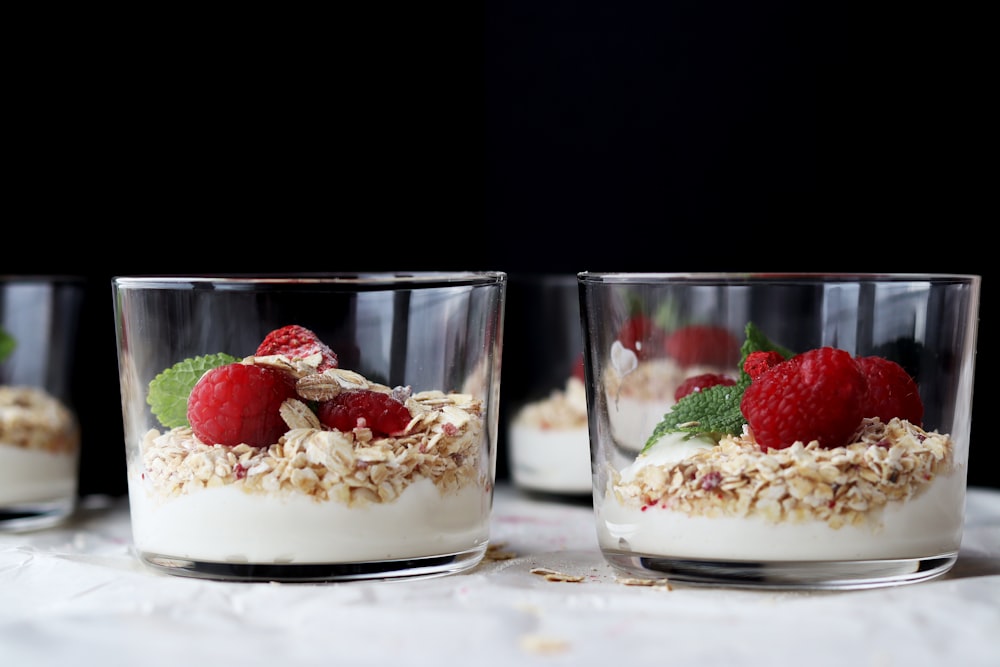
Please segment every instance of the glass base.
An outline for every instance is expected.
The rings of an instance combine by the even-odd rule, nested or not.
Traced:
[[[681,559],[604,550],[604,556],[611,565],[630,576],[648,578],[664,578],[676,583],[737,588],[805,590],[845,590],[874,588],[921,582],[936,578],[948,572],[957,560],[957,552],[922,558],[851,561],[798,561],[766,562]]]
[[[16,504],[7,504],[0,507],[0,532],[17,532],[37,530],[53,527],[64,522],[74,513],[76,506],[76,498],[69,498],[59,500],[39,502],[31,502]]]
[[[187,577],[227,581],[305,583],[370,580],[417,579],[431,578],[457,573],[473,568],[482,561],[487,548],[486,544],[471,550],[438,556],[377,561],[338,563],[262,563],[199,561],[139,551],[137,556],[145,564],[161,572]]]

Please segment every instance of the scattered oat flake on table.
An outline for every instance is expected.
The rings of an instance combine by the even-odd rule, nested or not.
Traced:
[[[584,581],[585,577],[581,575],[570,575],[546,568],[538,567],[530,570],[530,573],[543,576],[547,581],[558,582],[571,582],[575,583]]]
[[[629,577],[616,577],[616,582],[623,585],[630,586],[643,586],[663,589],[672,592],[673,588],[667,579],[656,579]]]
[[[516,553],[509,551],[504,551],[500,550],[506,545],[502,543],[491,544],[488,545],[484,558],[486,560],[495,561],[510,560],[517,557]]]
[[[525,635],[520,638],[520,647],[527,652],[541,654],[546,654],[561,653],[567,651],[570,647],[568,642],[562,639],[537,635]]]

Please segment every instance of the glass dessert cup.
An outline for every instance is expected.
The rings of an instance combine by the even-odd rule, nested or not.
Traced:
[[[963,528],[980,286],[980,276],[929,274],[695,274],[579,273],[598,542],[607,562],[627,574],[698,585],[783,589],[859,589],[924,581],[948,573],[957,558]]]
[[[78,479],[81,438],[78,417],[72,403],[74,352],[82,302],[85,291],[82,278],[56,276],[0,276],[0,531],[34,530],[57,525],[72,515],[77,505]]]
[[[506,341],[508,371],[505,375],[505,396],[511,396],[511,409],[505,413],[505,434],[512,480],[517,487],[528,492],[589,499],[592,489],[589,441],[583,368],[583,354],[577,281],[574,274],[547,274],[520,277],[511,281],[509,305],[507,311]]]
[[[182,576],[244,581],[332,581],[433,577],[467,570],[481,561],[488,545],[496,455],[500,369],[506,275],[499,272],[423,272],[285,276],[115,277],[112,282],[118,346],[132,531],[137,557],[152,568]]]

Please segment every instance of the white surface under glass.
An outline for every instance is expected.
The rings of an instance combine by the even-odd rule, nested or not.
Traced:
[[[126,501],[86,498],[77,517],[59,529],[0,537],[0,665],[80,665],[116,666],[239,665],[554,665],[663,664],[711,666],[785,664],[882,666],[903,665],[995,665],[1000,645],[1000,490],[970,488],[964,537],[957,563],[948,574],[929,582],[870,590],[834,592],[755,591],[685,586],[627,585],[606,564],[598,548],[590,505],[539,501],[500,485],[492,516],[490,557],[468,572],[426,580],[313,584],[234,583],[174,577],[144,568],[132,554]],[[549,581],[546,570],[581,579],[577,581]]]

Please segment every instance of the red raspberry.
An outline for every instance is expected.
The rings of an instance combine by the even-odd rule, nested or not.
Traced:
[[[762,449],[783,449],[798,441],[806,443],[817,439],[822,447],[830,448],[845,445],[859,426],[864,416],[862,408],[867,392],[867,383],[859,366],[848,352],[830,347],[824,347],[802,353],[767,370],[749,385],[741,401],[741,410]]]
[[[779,363],[783,362],[786,358],[779,353],[774,351],[757,351],[749,354],[744,363],[743,369],[754,381],[763,373]]]
[[[625,321],[619,331],[617,339],[623,346],[635,352],[637,357],[642,360],[660,356],[665,332],[652,319],[644,315],[634,315]]]
[[[740,358],[740,341],[725,328],[709,325],[691,325],[674,331],[664,340],[664,348],[668,356],[672,357],[683,367],[698,365],[706,365],[721,368],[736,367]]]
[[[585,382],[585,378],[584,359],[582,352],[577,358],[574,364],[572,372],[573,377],[577,378],[581,381]]]
[[[733,386],[737,383],[735,380],[725,375],[712,373],[706,373],[693,376],[684,380],[676,390],[674,397],[676,402],[685,396],[694,392],[699,392],[712,386],[720,385]]]
[[[338,357],[327,345],[320,341],[317,335],[310,330],[298,325],[288,325],[269,333],[265,338],[256,351],[255,356],[284,355],[292,359],[301,359],[317,353],[322,354],[322,360],[317,370],[321,372],[327,369],[338,367]]]
[[[203,443],[233,446],[243,443],[255,447],[264,447],[275,443],[288,429],[280,414],[280,405],[288,398],[296,398],[295,381],[290,374],[271,368],[239,363],[234,363],[209,370],[199,380],[193,389],[188,400],[187,417],[196,437]]]
[[[357,427],[367,427],[376,435],[384,436],[397,434],[404,430],[411,420],[411,414],[404,404],[386,393],[363,389],[343,392],[332,399],[320,403],[318,410],[318,417],[325,426],[345,432],[350,431]]]
[[[917,384],[905,370],[897,363],[881,357],[859,357],[855,360],[868,381],[868,393],[865,402],[865,417],[877,417],[884,423],[894,418],[904,419],[918,426],[922,424],[924,409]]]

